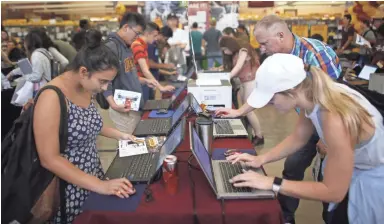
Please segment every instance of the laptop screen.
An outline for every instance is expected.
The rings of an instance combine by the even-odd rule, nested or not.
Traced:
[[[195,66],[191,66],[191,68],[190,66],[185,75],[187,78],[187,79],[191,78],[194,71]]]
[[[168,137],[162,146],[160,150],[160,154],[159,161],[157,165],[157,170],[161,167],[164,160],[166,156],[171,154],[176,148],[180,143],[182,140],[182,131],[184,131],[183,126],[183,122],[180,122],[178,125]]]
[[[183,101],[178,107],[172,116],[172,128],[178,120],[183,116],[184,112],[188,109],[189,105],[189,102],[188,97],[185,97]]]
[[[174,95],[173,93],[171,100],[172,98],[172,102],[176,99],[177,99],[184,89],[185,89],[186,85],[184,85],[180,87],[174,92]]]
[[[370,74],[375,73],[375,72],[377,69],[377,67],[373,66],[371,66],[365,65],[361,71],[358,76],[360,79],[369,80],[370,78]]]
[[[192,93],[191,95],[190,93],[191,97],[190,95],[191,99],[191,104],[192,108],[195,112],[196,114],[199,113],[203,112],[201,107],[200,106],[198,102]]]
[[[211,186],[215,186],[214,183],[212,171],[212,167],[209,155],[203,144],[200,139],[195,129],[191,127],[192,131],[192,135],[193,147],[192,149],[203,171],[207,177],[211,185]]]

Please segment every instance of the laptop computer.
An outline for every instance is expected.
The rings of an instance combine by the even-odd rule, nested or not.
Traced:
[[[152,152],[144,154],[132,156],[124,157],[120,157],[117,154],[107,171],[104,177],[111,179],[125,177],[134,183],[147,183],[161,167],[162,163],[166,156],[172,154],[181,143],[183,141],[184,137],[186,121],[184,117],[182,120],[165,141],[158,152]]]
[[[195,71],[195,66],[192,64],[187,70],[187,72],[186,72],[184,77],[187,79],[184,81],[174,80],[176,81],[171,81],[171,83],[170,84],[176,88],[178,88],[182,86],[187,84],[190,78],[191,78]]]
[[[185,112],[186,112],[189,107],[189,101],[188,97],[185,97],[181,104],[180,104],[171,117],[167,118],[159,118],[153,119],[141,120],[136,127],[133,133],[133,135],[140,137],[144,137],[150,135],[159,136],[163,136],[168,134],[181,118]]]
[[[215,138],[234,137],[247,137],[248,133],[246,129],[241,120],[242,119],[231,119],[217,118],[213,118],[214,125],[213,128],[213,135]],[[192,93],[190,97],[191,102],[191,106],[195,113],[197,114],[202,112],[202,110],[198,102]]]
[[[143,110],[145,111],[152,110],[165,109],[169,109],[175,101],[185,89],[187,84],[185,82],[183,86],[182,84],[174,93],[170,99],[152,100],[147,100],[144,106]]]
[[[365,65],[361,71],[360,72],[357,78],[362,80],[366,80],[368,81],[370,80],[370,76],[371,74],[376,72],[377,68],[376,66],[369,65]]]
[[[234,187],[233,184],[229,183],[229,180],[236,175],[241,174],[243,169],[248,170],[250,169],[261,174],[261,175],[265,175],[261,168],[253,168],[247,167],[242,163],[231,164],[231,162],[224,160],[212,160],[200,139],[195,129],[193,128],[191,123],[189,123],[190,138],[191,148],[193,154],[199,164],[209,183],[211,187],[216,195],[217,199],[266,199],[275,197],[275,193],[272,191],[260,190],[242,187],[240,188]]]

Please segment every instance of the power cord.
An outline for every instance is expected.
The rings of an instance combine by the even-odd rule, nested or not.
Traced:
[[[151,178],[147,183],[147,185],[144,192],[145,196],[145,200],[147,203],[150,202],[154,201],[154,196],[153,198],[152,190],[150,188],[150,184]]]
[[[221,205],[222,219],[222,223],[225,224],[226,224],[225,213],[225,204],[224,199],[221,199]]]
[[[199,222],[196,209],[195,186],[194,179],[193,181],[192,175],[192,171],[193,165],[191,163],[192,158],[194,158],[192,154],[188,159],[188,170],[191,188],[192,197],[193,209],[193,216],[194,224],[199,224]]]

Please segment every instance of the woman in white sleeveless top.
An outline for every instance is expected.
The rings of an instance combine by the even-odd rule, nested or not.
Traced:
[[[260,108],[270,104],[281,112],[287,112],[298,106],[301,110],[300,118],[293,133],[272,149],[260,156],[254,156],[246,154],[239,154],[228,157],[227,159],[234,162],[242,161],[253,167],[259,167],[264,164],[280,160],[295,152],[308,141],[313,132],[316,131],[327,148],[327,155],[324,166],[324,180],[320,182],[283,180],[276,177],[266,177],[252,171],[247,171],[229,180],[237,187],[249,187],[266,190],[273,190],[278,193],[299,198],[330,202],[330,223],[344,223],[369,224],[384,223],[384,132],[383,117],[375,107],[359,93],[346,86],[332,81],[321,69],[314,67],[305,68],[302,59],[289,54],[274,54],[265,60],[256,73],[256,85],[245,106],[237,110],[221,109],[215,112],[219,115],[226,114],[222,117],[242,116],[250,111],[247,107]]]

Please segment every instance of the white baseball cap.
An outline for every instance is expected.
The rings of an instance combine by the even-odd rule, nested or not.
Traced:
[[[251,94],[247,99],[247,103],[254,108],[259,108],[263,107],[268,104],[273,97],[275,93],[277,93],[291,89],[295,87],[303,81],[306,77],[306,73],[302,59],[296,56],[289,54],[276,53],[268,57],[257,70],[256,75],[255,83],[255,87]]]

